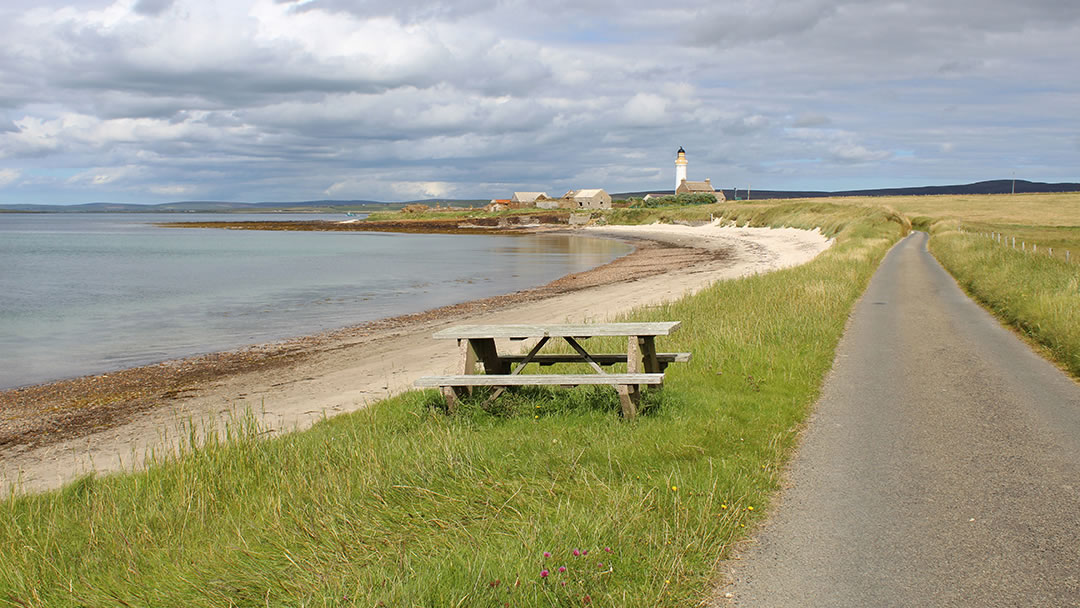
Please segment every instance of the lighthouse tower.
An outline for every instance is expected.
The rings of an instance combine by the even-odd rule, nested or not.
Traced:
[[[675,186],[676,190],[687,178],[687,161],[685,153],[682,147],[680,147],[677,154],[677,158],[675,162]]]

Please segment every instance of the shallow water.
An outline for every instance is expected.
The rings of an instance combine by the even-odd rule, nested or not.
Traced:
[[[253,231],[160,228],[151,224],[159,221],[343,219],[339,216],[156,214],[0,214],[0,388],[9,388],[287,338],[537,286],[564,275],[600,265],[629,252],[630,246],[611,240],[554,235],[430,235],[420,234]]]

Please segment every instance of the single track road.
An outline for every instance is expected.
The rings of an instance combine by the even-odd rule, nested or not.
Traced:
[[[927,234],[914,232],[889,252],[856,308],[790,471],[787,487],[768,522],[730,566],[730,580],[717,594],[716,604],[744,607],[1031,606],[1080,606],[1080,385],[1043,359],[964,294],[927,250]]]

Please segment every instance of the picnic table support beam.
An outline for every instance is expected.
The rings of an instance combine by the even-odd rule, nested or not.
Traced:
[[[659,373],[663,371],[660,366],[657,356],[655,344],[655,338],[652,336],[641,336],[637,338],[645,373]]]
[[[622,414],[625,419],[633,419],[637,414],[641,391],[639,385],[632,384],[628,385],[621,385],[615,386],[620,399]]]
[[[579,343],[573,337],[567,336],[563,338],[582,358],[587,363],[600,374],[605,374],[607,373]]]
[[[476,361],[483,363],[485,374],[505,374],[509,372],[509,364],[500,358],[493,338],[471,338],[459,340],[459,345],[465,343],[462,347],[463,369],[465,374],[474,374]]]

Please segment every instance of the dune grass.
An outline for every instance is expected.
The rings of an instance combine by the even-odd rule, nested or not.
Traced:
[[[678,302],[634,312],[627,320],[681,320],[681,329],[658,344],[664,350],[693,352],[692,362],[670,366],[664,391],[647,393],[642,415],[632,421],[619,419],[617,395],[606,387],[522,391],[501,398],[490,412],[467,400],[457,415],[445,415],[436,392],[411,392],[349,415],[326,420],[309,430],[263,441],[251,420],[236,423],[227,438],[191,436],[180,456],[160,460],[142,472],[82,479],[55,492],[6,498],[0,505],[0,604],[19,606],[129,605],[134,606],[689,606],[709,595],[717,562],[761,515],[831,361],[848,315],[886,251],[906,229],[901,218],[882,209],[816,204],[717,207],[710,212],[753,224],[825,226],[837,243],[808,265],[719,284]]]

